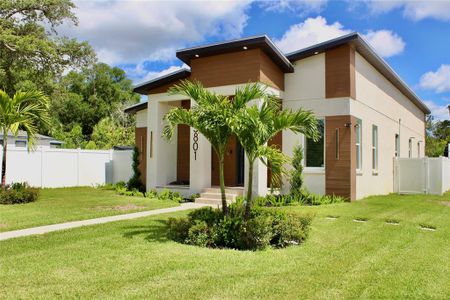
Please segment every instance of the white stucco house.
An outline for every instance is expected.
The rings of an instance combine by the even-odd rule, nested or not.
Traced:
[[[54,139],[53,137],[37,134],[36,139],[35,146],[38,148],[61,148],[64,142]],[[27,133],[24,131],[19,131],[19,135],[15,136],[11,133],[8,133],[8,138],[7,140],[8,148],[27,148]],[[0,132],[0,146],[3,146],[3,134],[4,133]]]
[[[395,72],[364,40],[357,32],[287,54],[282,53],[267,36],[258,36],[180,50],[175,55],[190,67],[135,86],[135,92],[148,96],[148,101],[127,108],[125,112],[137,114],[136,144],[141,151],[141,169],[147,189],[167,187],[181,192],[185,195],[203,192],[202,198],[217,198],[218,173],[217,160],[207,140],[186,126],[179,126],[173,141],[169,143],[162,139],[163,117],[172,107],[179,106],[189,109],[191,101],[182,96],[168,95],[167,90],[174,84],[187,79],[200,81],[206,87],[215,92],[232,96],[236,88],[250,82],[257,82],[267,86],[269,90],[281,99],[283,108],[293,109],[302,108],[312,110],[320,121],[322,138],[318,143],[286,131],[270,141],[291,156],[293,147],[299,143],[305,150],[304,169],[305,186],[313,193],[341,195],[353,200],[376,194],[385,194],[393,192],[393,157],[423,157],[425,152],[425,128],[426,116],[430,111],[414,92],[403,82]],[[247,181],[244,154],[236,139],[232,139],[229,144],[225,165],[225,181],[230,196],[243,190]],[[266,195],[270,173],[262,163],[258,162],[255,168],[253,191],[260,195]],[[282,189],[289,190],[289,185],[285,184]]]

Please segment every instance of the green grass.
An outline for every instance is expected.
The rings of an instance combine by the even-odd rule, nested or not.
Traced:
[[[271,250],[256,252],[199,248],[175,243],[165,238],[165,220],[169,215],[164,215],[81,228],[39,236],[27,237],[0,242],[0,298],[92,298],[109,299],[113,298],[184,299],[356,299],[448,299],[450,292],[448,281],[450,277],[450,207],[440,204],[445,199],[450,201],[450,193],[443,196],[401,196],[373,197],[354,203],[347,203],[316,207],[289,207],[284,209],[301,213],[306,211],[316,213],[309,239],[302,245],[279,250]],[[427,231],[420,228],[420,223],[436,227],[436,231]],[[398,226],[387,225],[385,220],[395,220],[399,222]],[[353,222],[357,218],[367,218],[365,223]],[[170,215],[183,215],[185,211]],[[339,217],[332,220],[328,216]]]
[[[113,191],[86,187],[43,189],[38,201],[31,203],[15,205],[0,205],[0,232],[65,222],[127,213],[173,206],[177,206],[177,203],[170,201],[165,201],[140,197],[130,197],[118,195]]]

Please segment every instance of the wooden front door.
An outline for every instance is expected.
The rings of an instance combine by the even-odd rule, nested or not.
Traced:
[[[239,186],[243,185],[243,168],[244,156],[238,141],[237,141],[236,137],[231,137],[227,145],[224,160],[224,177],[225,185],[230,187],[235,186]],[[213,186],[220,186],[219,173],[219,163],[217,155],[212,148],[211,173],[211,182]]]

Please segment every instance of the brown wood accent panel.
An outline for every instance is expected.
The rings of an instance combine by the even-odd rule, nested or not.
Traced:
[[[183,124],[178,125],[177,142],[177,179],[178,183],[188,184],[190,180],[190,127]],[[190,109],[190,100],[181,100],[181,106],[185,109]]]
[[[269,139],[268,146],[270,146],[275,145],[278,149],[282,150],[282,143],[283,141],[282,136],[282,132],[279,132],[279,133],[270,140]],[[271,170],[269,167],[267,170],[267,186],[270,187],[271,179]]]
[[[325,181],[326,194],[333,194],[345,197],[352,201],[356,199],[356,157],[355,134],[355,130],[356,118],[347,114],[346,116],[327,116],[325,119],[326,142]],[[339,157],[336,159],[336,129],[339,128]],[[348,128],[344,124],[352,124]]]
[[[356,98],[355,77],[355,50],[350,45],[346,44],[330,50],[326,51],[325,56],[325,70],[326,92],[326,98],[347,97]]]
[[[139,157],[140,164],[139,165],[139,169],[141,173],[141,179],[144,185],[146,185],[146,178],[147,172],[146,174],[147,153],[147,127],[142,127],[140,128],[136,128],[135,131],[135,144],[138,149],[140,154]]]
[[[237,141],[236,137],[231,137],[227,145],[224,160],[224,177],[225,185],[231,187],[237,185]],[[214,187],[220,185],[219,172],[219,161],[217,155],[213,148],[211,151],[212,158],[211,163],[211,182]]]
[[[260,78],[260,62],[261,58],[259,49],[251,49],[253,50],[248,50],[197,58],[191,60],[191,78],[202,82],[205,87],[210,87],[253,82],[258,82]]]
[[[262,50],[260,53],[260,82],[264,83],[268,85],[276,88],[280,90],[284,90],[284,73]]]
[[[170,87],[171,87],[176,84],[178,84],[183,81],[181,80],[177,80],[175,81],[161,86],[150,90],[149,93],[149,94],[153,94],[164,93],[168,91]],[[183,80],[190,80],[190,77],[187,78]]]

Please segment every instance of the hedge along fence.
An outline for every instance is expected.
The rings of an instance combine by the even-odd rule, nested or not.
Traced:
[[[18,182],[27,182],[30,186],[39,187],[60,187],[89,186],[108,183],[115,183],[121,181],[126,181],[132,176],[132,150],[92,150],[70,149],[39,148],[35,151],[28,152],[25,148],[8,147],[7,154],[7,162],[6,177],[7,183]],[[0,167],[1,164],[3,148],[0,146]]]

